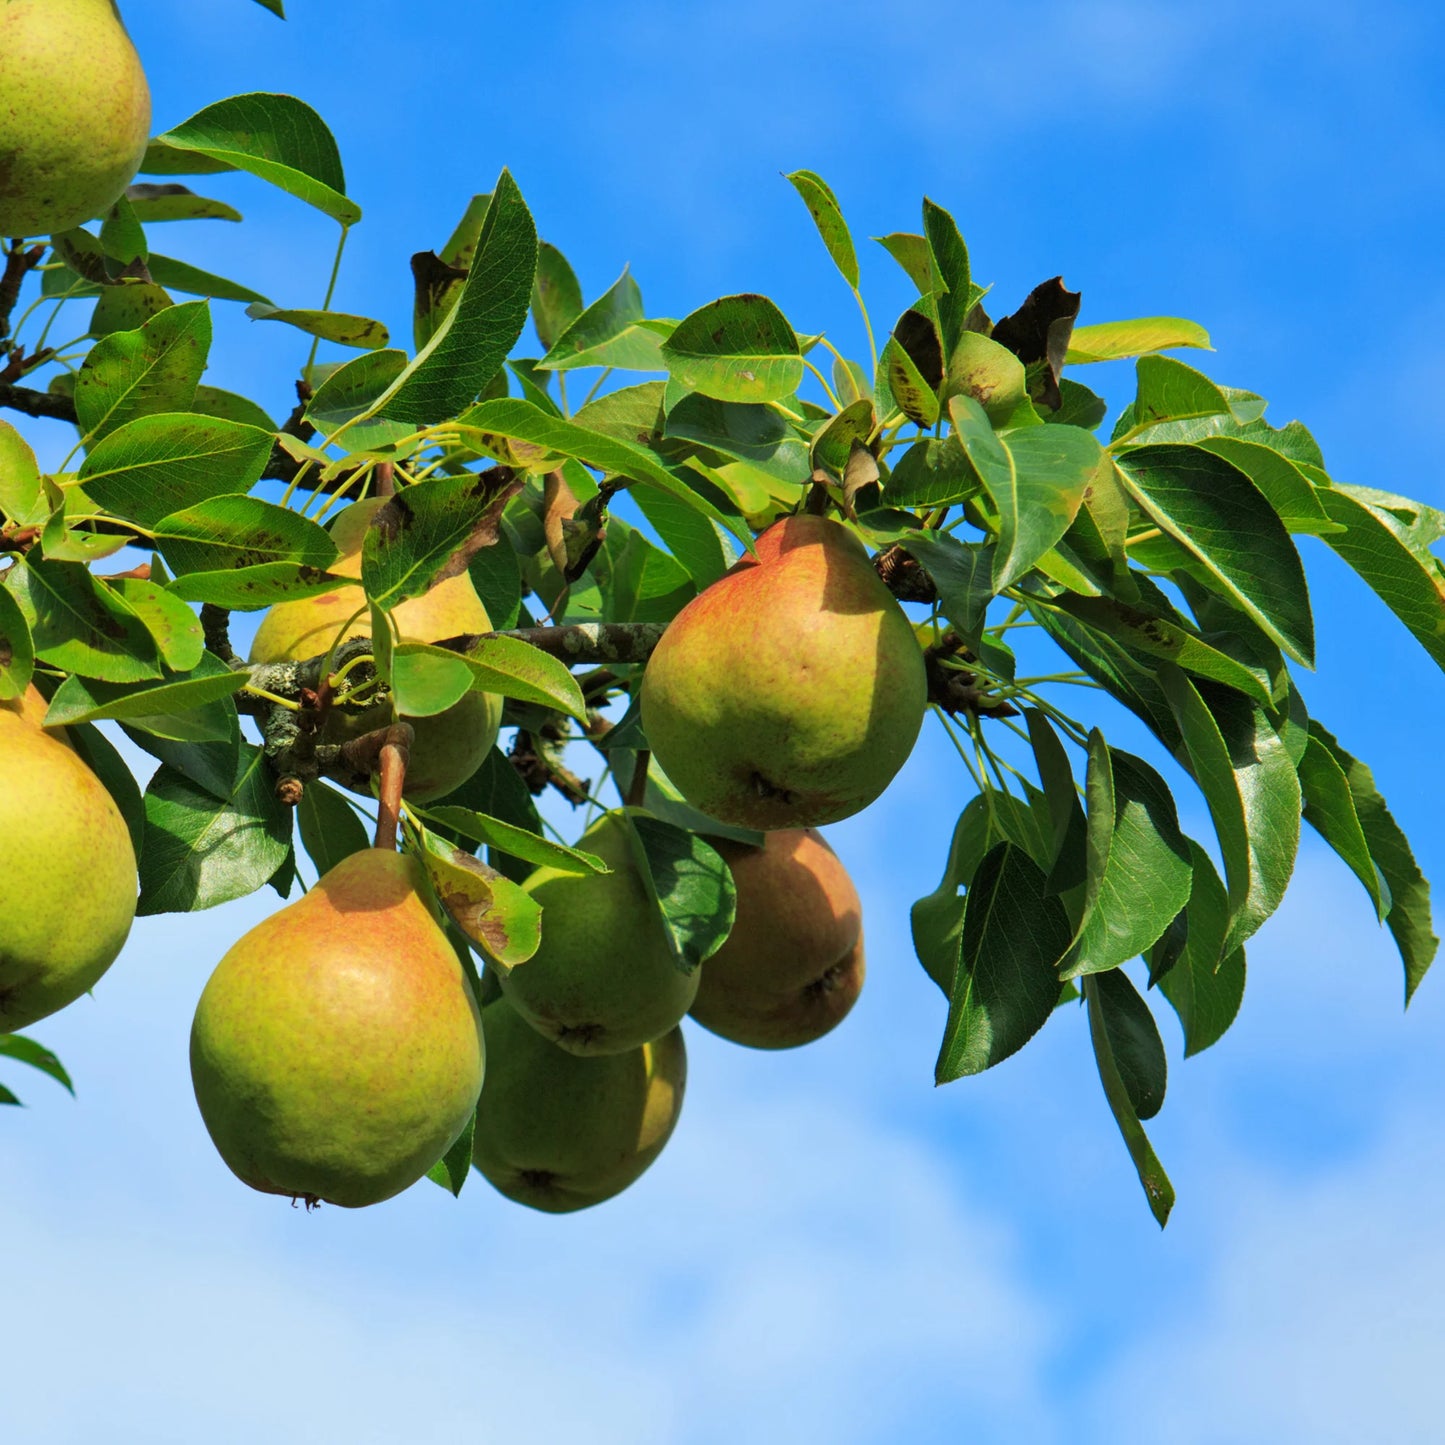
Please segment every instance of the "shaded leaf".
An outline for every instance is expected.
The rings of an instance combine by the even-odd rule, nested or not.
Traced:
[[[34,649],[28,623],[18,603],[6,587],[0,586],[0,702],[16,699],[24,694],[33,675]]]
[[[640,850],[643,882],[655,900],[675,965],[687,974],[722,947],[732,929],[736,908],[736,887],[729,867],[713,847],[698,836],[663,820],[637,812],[627,814]]]
[[[1097,975],[1097,999],[1113,1057],[1136,1117],[1141,1121],[1154,1117],[1163,1105],[1167,1084],[1167,1060],[1162,1040],[1150,1009],[1121,968]]]
[[[1062,903],[1048,893],[1044,872],[1016,844],[998,843],[979,864],[967,896],[958,969],[953,980],[949,1016],[934,1076],[939,1084],[992,1067],[1022,1047],[1048,1020],[1060,992],[1054,966],[1069,944],[1069,925]]]
[[[302,843],[319,874],[323,876],[347,857],[370,848],[372,841],[369,832],[353,808],[334,788],[317,779],[306,782],[296,812]]]

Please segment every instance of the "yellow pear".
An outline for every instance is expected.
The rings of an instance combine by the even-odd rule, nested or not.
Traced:
[[[47,704],[32,686],[21,698],[0,704],[0,756],[5,784],[0,790],[0,1034],[16,1031],[62,1008],[93,987],[121,951],[133,922],[137,891],[137,867],[129,832],[110,794],[69,745],[61,731],[41,729]]]
[[[920,730],[927,694],[924,658],[908,619],[877,575],[857,538],[839,522],[798,514],[773,525],[757,541],[756,550],[687,605],[672,622],[646,667],[641,694],[641,721],[656,759],[690,804],[721,821],[767,830],[827,823],[854,814],[878,797],[908,757]]]
[[[482,1021],[488,1042],[488,1072],[477,1111],[472,1160],[493,1186],[512,1200],[551,1213],[569,1212],[601,1203],[626,1189],[648,1168],[670,1138],[681,1108],[686,1080],[686,1055],[681,1028],[675,1027],[654,1042],[607,1057],[583,1058],[560,1049],[530,1027],[502,997],[485,1008]]]
[[[697,992],[699,969],[684,974],[675,964],[661,923],[633,857],[627,823],[617,814],[607,814],[584,834],[579,846],[601,857],[612,869],[611,873],[581,875],[543,866],[532,873],[523,885],[542,907],[541,945],[533,957],[501,977],[501,989],[518,1013],[536,1029],[568,1051],[581,1055],[619,1054],[661,1037],[682,1019]]]
[[[461,1134],[476,1106],[483,1078],[484,1054],[479,1012],[457,956],[420,892],[423,879],[415,858],[369,848],[333,866],[311,891],[243,935],[223,957],[201,995],[191,1034],[191,1074],[202,1117],[221,1156],[236,1175],[256,1190],[349,1207],[366,1206],[392,1197],[421,1178]]]
[[[812,1042],[834,1028],[850,1010],[861,990],[865,971],[860,900],[850,877],[820,834],[811,829],[770,832],[760,848],[717,837],[709,840],[728,862],[737,890],[736,920],[726,943],[707,960],[690,1014],[700,1025],[733,1042],[761,1049],[789,1048]]]
[[[147,144],[151,114],[150,97],[143,69],[113,0],[5,0],[0,5],[0,236],[33,236],[65,231],[102,214],[122,195],[139,168]]]
[[[501,718],[501,698],[473,690],[440,714],[407,718],[415,732],[404,792],[406,797],[421,804],[446,795],[466,781],[483,762],[496,740]],[[335,643],[371,633],[366,605],[360,585],[342,587],[315,597],[280,603],[269,609],[256,633],[249,659],[254,663],[298,661],[325,654]],[[423,642],[491,630],[490,620],[465,571],[398,605],[391,614],[404,641]],[[382,499],[370,499],[347,506],[334,523],[331,535],[343,555],[331,570],[339,575],[361,579],[361,546],[374,513],[383,505]],[[339,742],[389,723],[390,707],[380,706],[356,715],[335,710],[329,714],[324,741]],[[369,791],[359,780],[346,783],[359,793]]]

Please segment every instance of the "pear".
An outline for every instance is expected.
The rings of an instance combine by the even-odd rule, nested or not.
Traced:
[[[483,1080],[484,1052],[479,1012],[456,954],[421,894],[422,871],[415,858],[371,848],[349,856],[326,873],[311,891],[243,935],[223,957],[201,995],[191,1034],[191,1069],[196,1098],[212,1140],[231,1171],[256,1190],[359,1208],[390,1198],[421,1178],[461,1134],[475,1108]]]
[[[482,1014],[488,1045],[488,1071],[478,1108],[473,1147],[473,1162],[494,1187],[514,1201],[551,1213],[570,1212],[600,1203],[628,1188],[650,1165],[670,1138],[682,1105],[686,1074],[686,1055],[681,1028],[675,1027],[653,1042],[606,1057],[582,1058],[558,1048],[530,1027],[503,997],[490,1002]]]
[[[41,728],[47,702],[32,686],[21,698],[0,704],[0,750],[5,782],[0,791],[0,1035],[18,1030],[62,1008],[93,987],[122,950],[134,918],[137,890],[137,862],[125,821],[108,791],[76,754],[60,731]]]
[[[610,873],[580,875],[542,866],[522,884],[543,908],[540,946],[532,958],[501,977],[501,991],[527,1023],[568,1051],[580,1055],[618,1054],[659,1038],[682,1020],[698,989],[698,969],[685,974],[675,965],[662,924],[633,856],[629,827],[621,816],[608,813],[584,834],[578,846],[599,856],[612,868]]]
[[[495,744],[501,721],[501,698],[474,690],[437,715],[407,718],[415,731],[404,791],[406,798],[421,804],[447,795],[473,775]],[[359,586],[344,586],[318,596],[280,603],[269,609],[254,638],[250,658],[253,663],[297,661],[325,654],[336,642],[370,634],[370,619],[365,611],[365,595]],[[423,642],[492,630],[489,617],[468,576],[463,572],[398,605],[391,614],[404,641]],[[375,498],[348,505],[333,524],[332,537],[343,555],[331,570],[339,575],[361,579],[361,549],[367,528],[384,500]],[[337,743],[390,722],[390,707],[381,706],[357,714],[332,710],[323,740]],[[366,779],[340,780],[357,792],[370,792]]]
[[[722,838],[708,839],[729,864],[737,890],[736,922],[725,944],[708,960],[690,1014],[700,1024],[729,1041],[759,1049],[789,1048],[813,1042],[834,1028],[848,1013],[861,991],[865,971],[860,900],[850,877],[821,835],[811,829],[772,831],[760,848]]]
[[[146,148],[151,116],[150,96],[142,66],[113,0],[5,0],[0,5],[0,236],[34,236],[66,231],[102,214],[122,195],[139,168]]]
[[[641,719],[655,758],[690,804],[720,821],[766,830],[824,824],[856,813],[879,796],[910,754],[921,725],[927,693],[924,659],[908,619],[875,572],[861,543],[840,523],[802,514],[776,523],[758,539],[755,551],[680,611],[646,666],[641,693]]]

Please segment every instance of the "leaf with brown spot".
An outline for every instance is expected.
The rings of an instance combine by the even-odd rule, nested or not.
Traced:
[[[423,860],[442,906],[468,939],[505,972],[531,958],[541,942],[541,906],[521,887],[479,859],[430,833]]]

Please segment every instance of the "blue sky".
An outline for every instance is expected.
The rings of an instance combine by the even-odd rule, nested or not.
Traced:
[[[746,1054],[693,1031],[689,1096],[676,1138],[637,1187],[602,1209],[558,1220],[511,1207],[476,1178],[456,1204],[427,1184],[372,1211],[306,1214],[237,1185],[213,1153],[191,1100],[185,1053],[190,1014],[213,960],[272,905],[259,897],[203,915],[143,920],[97,995],[34,1030],[77,1075],[78,1103],[37,1077],[18,1079],[30,1107],[0,1119],[7,1427],[20,1440],[658,1441],[1015,1441],[1171,1445],[1437,1440],[1445,1393],[1445,1250],[1434,1222],[1445,1202],[1445,984],[1432,976],[1404,1016],[1399,965],[1350,875],[1308,836],[1288,903],[1255,942],[1242,1021],[1213,1051],[1183,1064],[1169,1012],[1170,1100],[1150,1130],[1181,1196],[1167,1232],[1154,1229],[1099,1092],[1081,1017],[1064,1013],[1023,1053],[981,1079],[932,1087],[944,1003],[911,956],[906,907],[934,885],[968,782],[931,732],[885,799],[830,833],[864,896],[870,975],[862,1002],[837,1034],[795,1055]],[[1272,420],[1305,419],[1337,476],[1445,503],[1439,456],[1445,153],[1445,11],[1423,3],[1038,3],[1027,7],[805,0],[484,7],[354,0],[343,8],[292,0],[288,27],[245,0],[133,0],[125,9],[153,82],[158,130],[222,95],[265,88],[300,93],[332,122],[365,220],[353,237],[338,301],[409,332],[409,254],[442,242],[469,196],[510,165],[546,236],[565,249],[593,297],[629,262],[655,315],[744,289],[771,293],[798,327],[860,349],[857,317],[782,172],[806,165],[832,181],[864,249],[864,283],[881,327],[907,302],[906,281],[865,236],[916,227],[923,193],[953,210],[1001,303],[1058,272],[1084,293],[1084,321],[1158,313],[1193,316],[1213,332],[1212,376],[1270,397]],[[1306,537],[1321,668],[1303,684],[1312,710],[1369,762],[1426,868],[1445,887],[1438,752],[1445,680],[1355,579]],[[237,203],[248,224],[170,229],[159,247],[249,282],[282,304],[319,305],[334,236],[330,223],[243,177],[203,184]],[[283,409],[303,344],[225,308],[209,378]],[[1101,704],[1111,738],[1149,752],[1136,729]],[[1186,824],[1205,837],[1208,820],[1180,782]],[[1121,401],[1131,380],[1122,367],[1101,383]],[[49,454],[61,433],[38,425],[29,434]]]

